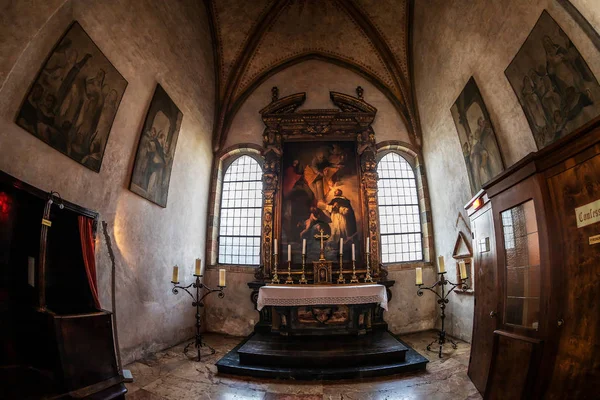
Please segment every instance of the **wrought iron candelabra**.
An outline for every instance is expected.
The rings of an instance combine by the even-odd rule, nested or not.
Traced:
[[[195,278],[195,282],[193,282],[187,286],[178,286],[180,282],[175,282],[171,281],[174,285],[171,291],[175,294],[179,294],[179,289],[181,289],[188,293],[192,299],[192,306],[196,308],[196,331],[195,340],[191,342],[184,347],[184,354],[187,354],[190,346],[194,344],[197,351],[198,357],[196,361],[201,361],[201,347],[207,347],[210,351],[210,355],[215,354],[215,349],[203,342],[200,329],[201,325],[200,321],[201,317],[200,312],[200,308],[205,306],[203,301],[210,293],[218,292],[218,297],[222,299],[225,295],[224,290],[225,286],[219,286],[215,289],[209,288],[199,280],[204,276],[194,274]],[[194,287],[195,291],[195,296],[189,289]]]
[[[438,334],[438,338],[434,339],[427,347],[427,351],[432,351],[431,346],[437,341],[439,345],[438,356],[442,359],[442,351],[443,345],[447,342],[451,342],[453,350],[457,348],[457,344],[451,339],[446,337],[445,327],[444,323],[445,319],[445,312],[446,304],[449,304],[448,296],[455,288],[460,286],[464,289],[468,289],[468,285],[466,283],[467,277],[460,280],[463,282],[457,283],[451,282],[445,278],[446,272],[438,272],[439,280],[432,285],[427,287],[423,287],[423,284],[418,284],[419,289],[417,291],[417,296],[423,296],[423,288],[432,292],[438,297],[437,303],[440,305],[441,311],[441,329]],[[445,289],[447,284],[453,287],[446,293]],[[441,287],[441,296],[438,292],[437,287]]]

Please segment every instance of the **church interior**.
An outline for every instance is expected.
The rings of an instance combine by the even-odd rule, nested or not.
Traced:
[[[596,399],[600,390],[600,4],[598,0],[112,0],[1,0],[0,39],[0,399],[162,400],[171,399]]]

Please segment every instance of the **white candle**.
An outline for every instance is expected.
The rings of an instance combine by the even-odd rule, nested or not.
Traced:
[[[356,244],[352,243],[352,261],[355,261],[355,245]]]
[[[302,250],[302,254],[305,255],[306,253],[306,239],[303,239]]]
[[[197,258],[195,264],[195,275],[202,275],[201,266],[201,259]]]
[[[366,252],[369,253],[370,253],[370,239],[371,238],[367,237],[366,242]]]
[[[341,255],[343,255],[343,238],[340,238],[339,253]]]
[[[291,261],[291,244],[288,244],[288,249],[287,247],[288,253],[287,251],[288,257],[288,262]]]
[[[444,258],[443,256],[439,256],[438,259],[438,263],[439,273],[445,273],[445,267]]]
[[[226,286],[226,270],[224,269],[219,269],[219,285],[217,286],[224,287]]]
[[[178,266],[174,266],[173,269],[172,278],[172,282],[179,283],[178,276]]]
[[[273,250],[274,255],[277,255],[278,253],[278,246],[277,239],[274,239],[274,252]]]
[[[420,267],[415,269],[416,273],[416,285],[421,285],[423,284],[422,271],[422,267],[421,269]]]
[[[460,276],[462,280],[467,279],[467,275],[466,266],[464,261],[460,261],[459,264],[460,272]]]

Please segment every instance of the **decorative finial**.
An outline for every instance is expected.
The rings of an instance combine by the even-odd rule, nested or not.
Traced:
[[[274,102],[278,100],[279,91],[277,87],[275,86],[273,86],[271,91],[272,93],[272,102]]]
[[[364,92],[363,88],[360,86],[359,85],[356,89],[356,93],[357,93],[359,99],[362,100],[363,100],[363,96]]]

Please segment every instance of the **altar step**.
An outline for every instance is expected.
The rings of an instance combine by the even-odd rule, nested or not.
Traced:
[[[284,337],[272,334],[252,334],[216,363],[220,373],[267,378],[310,380],[326,380],[370,377],[390,375],[405,372],[425,369],[428,360],[386,331],[381,331],[362,336],[354,336]]]

